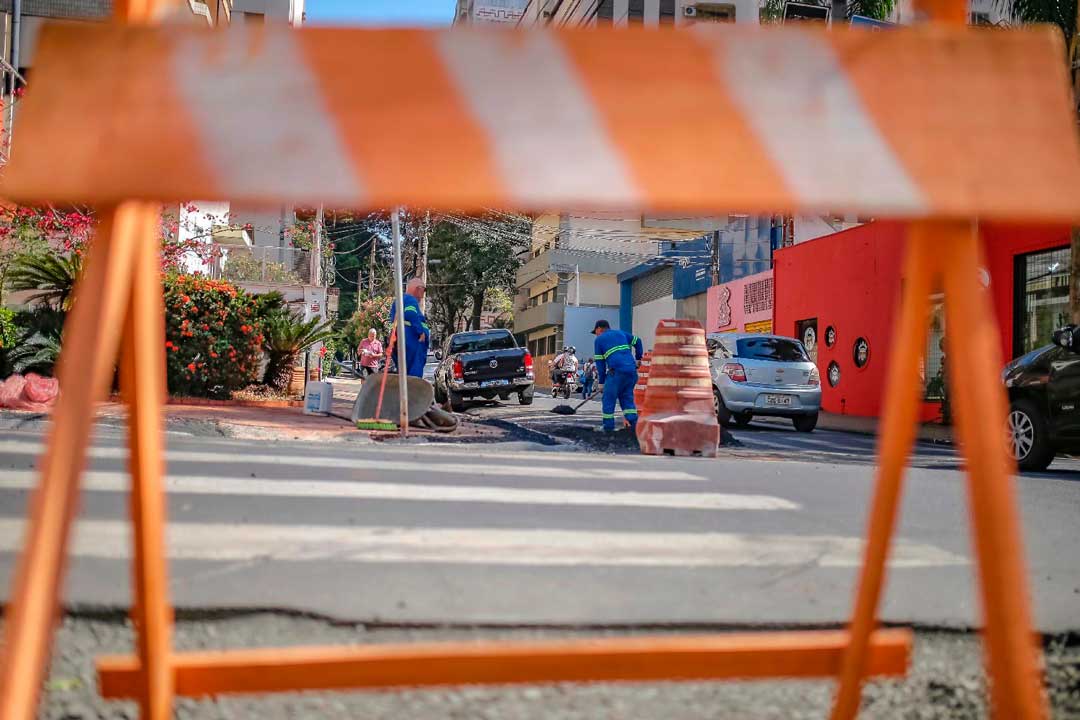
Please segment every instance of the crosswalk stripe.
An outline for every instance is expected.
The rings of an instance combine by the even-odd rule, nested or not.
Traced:
[[[619,491],[559,490],[502,487],[337,481],[316,481],[300,479],[272,480],[202,476],[169,476],[166,481],[166,491],[176,493],[241,496],[316,498],[344,498],[444,502],[468,502],[545,505],[653,508],[711,510],[799,510],[800,505],[785,499],[768,495],[719,493],[682,493]],[[83,490],[125,493],[130,484],[126,474],[111,472],[87,472],[82,481]],[[36,472],[14,471],[0,475],[0,489],[22,490],[33,489],[37,480]]]
[[[648,461],[654,459],[644,456],[616,456],[606,455],[598,456],[575,450],[559,450],[528,452],[509,452],[496,449],[486,451],[475,445],[456,445],[444,444],[439,445],[409,446],[408,452],[423,455],[445,456],[450,455],[467,455],[473,458],[480,458],[504,460],[519,460],[544,463],[549,463],[623,465],[632,465],[640,467],[643,461]]]
[[[463,474],[476,477],[519,477],[557,479],[615,479],[628,478],[627,468],[578,468],[525,465],[506,465],[496,466],[465,463],[397,460],[381,458],[369,459],[358,456],[338,457],[311,455],[262,455],[198,451],[168,450],[166,459],[175,462],[202,462],[249,466],[264,465],[292,465],[304,467],[329,468],[339,471],[366,470],[450,474]],[[679,481],[704,481],[705,477],[680,471],[650,471],[635,471],[634,478],[641,479]],[[0,441],[0,453],[24,453],[38,455],[45,451],[41,443],[14,441]],[[93,447],[88,452],[88,457],[94,459],[126,459],[128,455],[125,447]]]
[[[805,535],[712,533],[656,533],[544,530],[470,529],[173,523],[169,526],[168,555],[173,560],[242,561],[246,560],[429,563],[542,566],[777,567],[808,565],[829,568],[852,568],[861,564],[861,538],[826,535]],[[76,524],[71,551],[76,557],[122,560],[130,558],[130,530],[128,522],[88,520]],[[924,568],[967,564],[967,558],[928,544],[896,540],[889,560],[893,568]],[[20,547],[24,529],[22,520],[0,519],[0,552],[13,552]]]

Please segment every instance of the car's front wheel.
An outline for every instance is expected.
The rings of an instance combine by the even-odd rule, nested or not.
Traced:
[[[1027,471],[1038,471],[1045,470],[1053,460],[1055,454],[1050,440],[1046,421],[1033,402],[1026,400],[1020,400],[1012,405],[1009,412],[1007,433],[1010,449],[1020,469]]]
[[[808,433],[813,431],[816,427],[818,420],[818,413],[811,414],[797,416],[793,418],[793,423],[796,430],[800,432],[804,432]]]

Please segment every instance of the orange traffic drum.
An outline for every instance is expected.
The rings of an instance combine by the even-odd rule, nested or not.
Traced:
[[[639,419],[647,414],[648,411],[646,403],[646,391],[652,354],[650,351],[643,354],[641,362],[638,369],[638,380],[634,389],[634,399],[638,414]]]
[[[712,384],[704,331],[700,323],[692,320],[661,320],[657,326],[644,399],[649,414],[668,413],[687,414],[712,412]]]

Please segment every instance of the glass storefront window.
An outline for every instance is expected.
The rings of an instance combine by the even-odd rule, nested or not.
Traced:
[[[1015,355],[1020,355],[1052,342],[1052,332],[1069,323],[1069,274],[1071,253],[1069,246],[1017,257],[1015,278],[1017,306],[1016,311]]]
[[[944,342],[945,325],[944,294],[938,293],[930,296],[930,306],[931,310],[926,351],[924,362],[921,372],[925,390],[925,399],[936,401],[944,399],[946,390],[944,372],[945,361]]]

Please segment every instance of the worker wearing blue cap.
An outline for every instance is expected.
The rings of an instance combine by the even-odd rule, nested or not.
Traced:
[[[615,428],[615,409],[617,401],[621,408],[624,418],[631,425],[631,430],[635,430],[638,417],[634,401],[633,392],[638,378],[635,346],[640,348],[640,341],[619,330],[612,329],[608,321],[600,319],[595,324],[593,333],[596,337],[594,343],[594,355],[598,376],[598,381],[603,388],[602,401],[602,419],[604,431],[613,432]]]

